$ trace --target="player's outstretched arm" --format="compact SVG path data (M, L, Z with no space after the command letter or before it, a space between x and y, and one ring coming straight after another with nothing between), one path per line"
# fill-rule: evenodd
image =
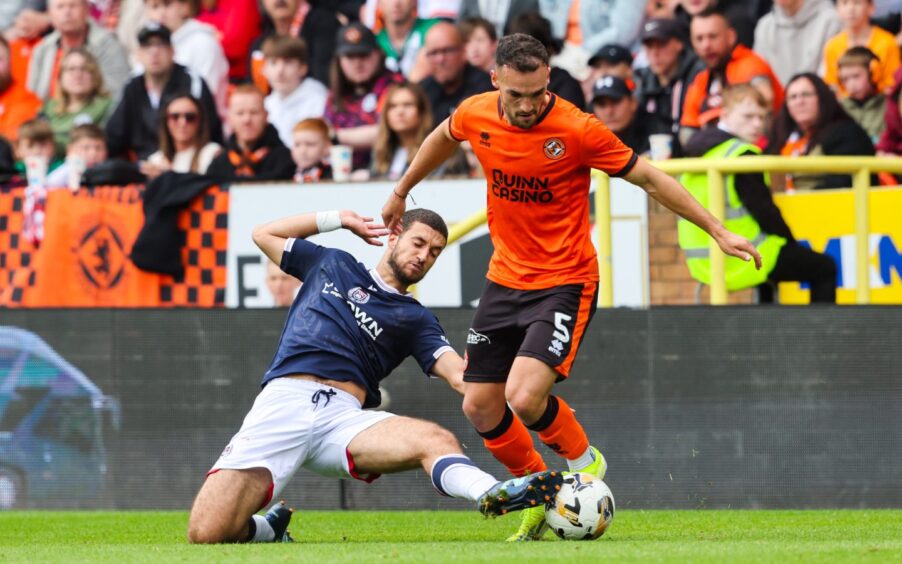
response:
M697 225L713 237L725 254L748 261L754 259L756 268L761 269L761 258L756 248L748 240L729 231L712 215L676 180L650 164L640 157L634 167L624 178L628 181L641 187L653 198L675 213Z
M349 230L369 244L380 247L383 243L378 239L390 233L383 225L373 223L373 218L361 216L352 210L330 211L308 213L281 219L256 227L253 232L253 241L274 263L280 264L285 243L288 238L306 238L315 234L343 228Z
M408 194L418 183L450 157L459 146L459 142L450 136L448 117L427 136L407 170L398 182L389 196L382 210L382 219L387 228L397 233L401 231L400 220L406 208L406 198Z
M465 384L463 380L463 376L466 363L462 357L454 351L448 350L436 360L431 371L434 375L443 379L456 391L462 395L464 394Z

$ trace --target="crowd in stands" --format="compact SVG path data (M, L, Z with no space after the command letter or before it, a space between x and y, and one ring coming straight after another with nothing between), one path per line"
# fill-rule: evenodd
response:
M46 188L79 185L78 175L103 165L112 177L154 179L166 171L204 173L222 182L281 180L305 183L334 179L330 148L343 145L351 150L351 180L400 178L428 133L452 114L463 98L493 89L494 48L501 34L524 33L539 39L552 56L550 92L596 116L638 153L648 155L665 138L669 155L683 156L697 134L730 125L721 118L723 94L729 87L748 83L760 93L768 110L756 145L765 153L781 155L902 155L900 1L858 0L378 0L5 0L0 8L0 176L6 180L37 169ZM848 175L779 175L772 190L850 186ZM434 176L477 176L483 174L465 145ZM37 158L43 167L25 166Z

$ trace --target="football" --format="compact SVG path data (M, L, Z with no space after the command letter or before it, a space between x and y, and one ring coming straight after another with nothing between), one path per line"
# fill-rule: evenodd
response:
M603 481L592 475L584 473L574 473L565 477L562 487L545 511L546 521L552 531L559 537L565 540L594 540L601 536L610 526L614 518L615 506L613 494L609 488Z

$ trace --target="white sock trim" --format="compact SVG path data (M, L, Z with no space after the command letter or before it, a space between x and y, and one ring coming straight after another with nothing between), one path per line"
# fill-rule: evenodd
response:
M249 542L272 542L275 537L275 532L263 515L253 515L252 518L256 527L255 535Z
M595 457L591 447L588 447L586 451L582 455L573 460L569 459L567 461L569 471L577 471L585 468L591 465L595 461Z

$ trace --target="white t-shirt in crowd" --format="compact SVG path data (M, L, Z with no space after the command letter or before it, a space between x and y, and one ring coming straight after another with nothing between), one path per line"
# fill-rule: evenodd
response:
M307 76L295 91L284 98L274 91L266 97L265 102L269 122L276 128L283 143L288 147L292 147L293 128L299 121L309 118L318 118L324 116L328 94L328 90L321 82Z
M206 172L211 162L221 150L221 145L211 142L199 150L196 173L202 174ZM176 153L171 164L170 170L182 173L191 172L191 165L195 152L195 148L190 148ZM165 158L161 151L157 151L149 156L147 160L151 164L165 167L167 163Z

